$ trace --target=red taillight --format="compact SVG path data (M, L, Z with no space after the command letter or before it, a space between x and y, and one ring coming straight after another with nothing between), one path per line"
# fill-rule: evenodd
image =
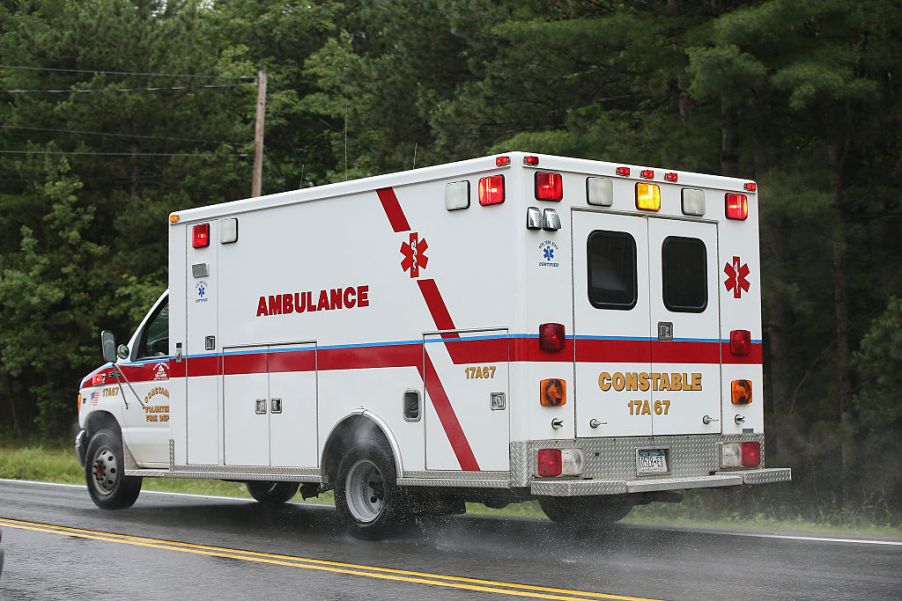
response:
M564 349L566 339L565 336L565 328L563 324L555 323L544 323L539 326L539 334L540 350L548 352L558 352Z
M496 166L500 167L507 166L510 164L510 157L508 156L500 156L496 157Z
M641 170L640 173L640 177L644 179L653 179L654 177L654 172L653 170L649 170L645 169L647 170Z
M192 246L195 248L201 248L209 246L210 240L210 227L208 223L198 224L193 226L192 233Z
M742 467L756 467L760 465L761 461L761 451L759 442L742 442L741 445Z
M553 477L561 475L562 471L562 453L560 449L540 449L537 454L537 474L541 477Z
M524 157L524 165L537 166L539 163L539 157L534 155L528 155Z
M93 376L92 381L92 386L99 386L105 384L105 373L98 373Z
M619 176L623 176L625 177L630 175L630 168L628 167L617 167L616 170L616 174Z
M669 182L677 182L678 180L678 174L674 172L668 172L664 174L664 179Z
M735 220L746 220L748 215L748 200L746 194L728 193L725 195L726 211L726 217Z
M756 192L757 188L757 186L756 182L748 182L743 185L745 191L752 192Z
M535 195L536 199L543 200L558 201L562 200L563 194L562 177L560 173L538 171L535 175Z
M751 344L750 331L746 330L732 330L730 333L730 350L733 355L738 355L742 356L750 354L751 348Z
M495 175L481 178L478 183L478 195L480 204L484 206L503 203L505 199L504 175Z

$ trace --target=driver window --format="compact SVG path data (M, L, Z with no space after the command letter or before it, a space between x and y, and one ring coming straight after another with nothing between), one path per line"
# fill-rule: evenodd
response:
M147 323L141 336L137 355L137 359L144 359L168 356L169 352L168 327L168 297Z

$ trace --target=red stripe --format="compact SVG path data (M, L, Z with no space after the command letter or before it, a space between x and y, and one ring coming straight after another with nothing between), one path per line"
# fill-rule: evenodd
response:
M435 324L438 330L452 330L456 329L454 323L438 289L437 285L433 279L422 279L417 281L418 285ZM459 338L459 334L454 332L442 334L443 339Z
M385 212L394 231L399 232L409 231L411 229L407 220L401 208L395 192L392 188L383 188L376 191Z
M763 364L763 345L759 343L751 345L751 349L749 354L744 356L733 355L730 350L730 342L723 342L721 345L721 355L723 364Z
M421 371L427 392L462 470L467 471L479 471L480 468L447 395L443 387L429 355L424 353L425 373Z
M318 370L326 370L358 369L396 367L420 367L423 359L423 349L421 344L407 344L403 345L379 346L344 349L328 349L318 351Z
M701 363L716 364L720 363L720 356L721 350L719 342L684 342L662 341L651 341L652 363Z

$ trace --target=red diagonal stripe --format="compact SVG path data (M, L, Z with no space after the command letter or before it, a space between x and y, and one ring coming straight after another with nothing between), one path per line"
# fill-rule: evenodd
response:
M425 373L421 373L425 383L426 390L430 397L431 401L462 470L467 471L480 471L479 465L464 433L447 395L442 385L428 352L424 353Z
M392 227L395 232L403 232L411 230L409 224L401 208L397 197L392 188L383 188L376 191Z
M435 324L438 330L452 330L456 329L454 323L438 289L437 285L433 279L416 280ZM442 334L443 339L455 339L459 338L459 334L452 332Z

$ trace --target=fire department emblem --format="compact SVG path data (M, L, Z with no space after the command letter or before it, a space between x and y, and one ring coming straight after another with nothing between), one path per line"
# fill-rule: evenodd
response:
M156 381L165 381L169 379L168 369L168 365L164 362L160 362L155 365L153 369L153 379Z
M727 277L724 283L728 292L732 291L735 298L741 298L742 292L748 292L750 287L750 282L746 279L751 271L746 263L741 263L740 257L734 256L731 263L727 263L724 268L724 272Z
M428 262L428 257L424 254L428 248L428 244L425 239L419 239L417 231L409 233L409 242L403 242L400 249L403 256L401 266L404 271L410 270L410 277L415 278L419 276L419 269L425 269Z

